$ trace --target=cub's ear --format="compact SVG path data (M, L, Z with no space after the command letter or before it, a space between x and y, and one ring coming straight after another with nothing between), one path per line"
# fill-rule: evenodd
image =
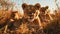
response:
M47 9L50 7L48 6L44 7Z
M41 7L41 6L38 2L36 5L35 3L35 8L38 9L42 8Z
M23 9L27 8L28 5L25 3L23 3L22 6Z

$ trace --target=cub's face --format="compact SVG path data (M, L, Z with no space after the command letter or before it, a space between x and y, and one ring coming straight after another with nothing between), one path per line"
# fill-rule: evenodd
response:
M41 7L40 9L40 13L41 11L44 15L46 11L49 7L50 6L44 6L46 7Z
M24 15L29 19L32 19L36 17L37 15L37 11L38 13L37 9L38 11L40 7L40 4L36 3L38 4L32 5L28 5L25 3L21 5L23 6L22 7L24 11Z

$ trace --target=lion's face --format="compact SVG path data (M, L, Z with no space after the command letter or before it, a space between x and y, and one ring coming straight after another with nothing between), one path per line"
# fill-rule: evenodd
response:
M50 7L48 6L44 6L46 7L41 7L40 10L41 13L44 14L45 14L46 10Z
M29 19L31 20L32 19L36 17L37 15L37 10L39 10L40 6L40 4L31 5L23 4L22 3L22 7L24 11L24 15Z

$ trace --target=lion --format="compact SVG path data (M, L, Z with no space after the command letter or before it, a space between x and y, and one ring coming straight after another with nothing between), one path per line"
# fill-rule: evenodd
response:
M41 5L38 3L34 5L31 5L31 4L28 5L28 4L25 3L22 4L22 7L24 12L23 22L28 24L27 26L30 30L32 28L36 29L36 30L39 30L40 29L42 31L42 26L41 26L41 22L39 17L40 12L39 9L41 8ZM38 26L36 28L34 26ZM29 24L30 24L30 25Z

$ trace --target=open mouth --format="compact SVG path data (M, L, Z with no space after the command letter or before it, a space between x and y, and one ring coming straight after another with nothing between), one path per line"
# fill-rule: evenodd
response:
M31 20L34 18L30 17L27 19Z
M31 19L33 19L33 17L28 18Z
M32 22L33 20L34 22L34 17L30 17L29 19L28 17L28 21Z

